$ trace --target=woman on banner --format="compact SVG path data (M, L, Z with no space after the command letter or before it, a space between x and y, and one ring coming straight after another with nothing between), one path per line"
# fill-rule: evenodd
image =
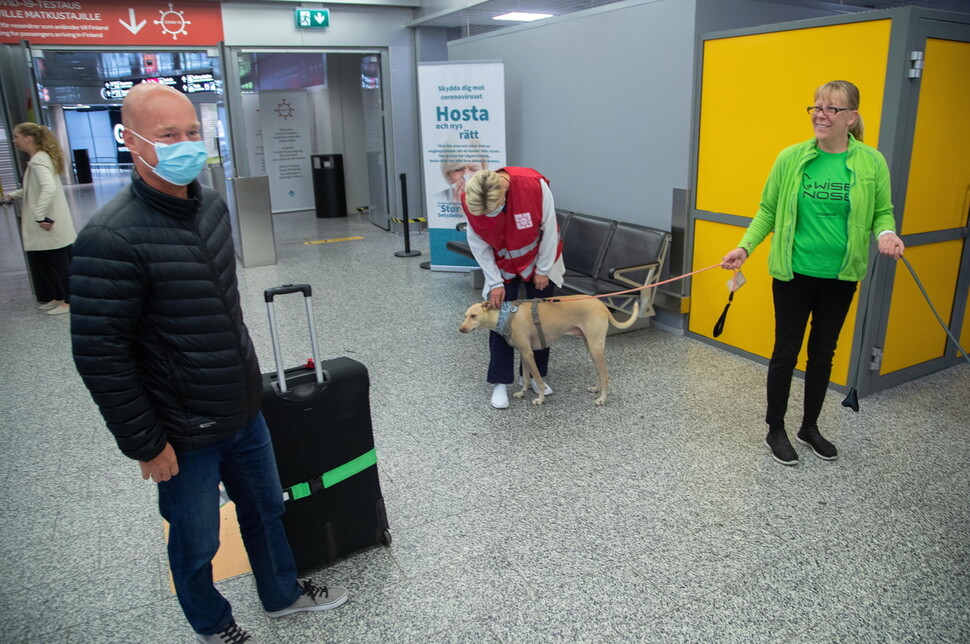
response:
M723 257L722 268L738 270L753 250L770 232L774 232L767 265L772 278L775 319L775 341L767 377L766 445L779 463L795 466L799 459L787 436L785 421L791 382L810 316L812 321L808 339L803 418L796 439L811 447L817 457L828 460L837 458L837 448L820 433L817 424L829 382L836 345L859 281L866 275L870 235L877 235L879 253L898 259L904 252L904 243L896 236L888 166L881 153L862 142L863 124L859 113L860 93L855 85L847 81L831 81L816 89L814 104L808 108L815 136L785 149L778 155L762 193L760 207L739 244Z
M497 171L485 170L476 173L466 182L462 203L469 225L467 229L468 244L484 275L483 297L499 309L504 302L517 299L520 285L524 285L527 298L548 298L554 294L553 284L561 286L565 270L553 198L547 179L535 169L508 166ZM487 379L493 386L491 405L499 410L509 406L507 386L514 381L514 350L498 332L489 333L490 358ZM540 376L545 380L549 361L549 348L533 352ZM552 389L546 384L545 395L552 395Z

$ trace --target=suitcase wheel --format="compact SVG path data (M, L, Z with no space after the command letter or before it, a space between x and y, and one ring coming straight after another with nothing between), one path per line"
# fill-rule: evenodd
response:
M383 531L383 542L385 546L390 546L392 543L392 537L388 528Z

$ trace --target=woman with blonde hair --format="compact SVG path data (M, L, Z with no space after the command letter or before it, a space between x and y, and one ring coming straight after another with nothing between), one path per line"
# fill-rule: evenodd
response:
M768 233L774 232L768 257L768 270L772 278L776 338L767 376L766 444L777 462L795 466L799 459L787 436L785 421L791 382L810 317L812 322L808 337L803 418L796 439L809 446L817 457L830 461L837 457L837 448L820 433L817 424L829 382L836 344L859 282L866 276L871 235L877 235L879 253L897 259L905 252L902 240L896 235L888 166L881 152L863 143L862 119L859 114L860 92L854 84L842 80L825 83L816 90L814 104L808 107L814 137L786 148L778 155L765 186L758 211L738 245L723 257L722 267L737 270Z
M473 175L465 185L462 203L469 225L467 229L468 244L484 275L483 296L497 308L502 308L504 302L517 300L520 285L524 285L527 298L545 298L553 296L553 284L561 286L565 269L561 254L562 248L553 199L548 180L538 172L530 168L504 167L497 171L483 170ZM513 383L514 351L501 334L493 331L489 335L490 358L487 381L493 385L491 405L499 409L509 407L507 385ZM545 380L550 352L547 348L533 352L540 377ZM545 396L553 391L546 384ZM538 386L533 379L532 386L535 390Z
M8 194L4 199L7 204L14 198L22 198L21 219L22 238L40 307L48 316L69 313L69 284L71 248L77 236L59 175L64 166L64 159L56 140L49 128L26 121L15 126L12 140L16 147L30 156L23 179L23 187Z

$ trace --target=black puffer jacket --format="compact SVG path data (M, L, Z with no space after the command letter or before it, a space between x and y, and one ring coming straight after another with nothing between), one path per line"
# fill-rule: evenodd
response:
M178 452L205 446L249 425L260 407L261 385L257 358L241 313L228 211L217 193L194 182L189 187L189 199L179 199L152 189L133 171L132 183L94 216L79 235L74 246L71 283L71 329L75 364L121 449L128 457L146 462L158 455L168 441Z

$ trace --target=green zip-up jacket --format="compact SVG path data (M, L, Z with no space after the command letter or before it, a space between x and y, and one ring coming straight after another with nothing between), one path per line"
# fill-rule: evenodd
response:
M896 232L891 198L889 170L884 157L878 150L857 140L850 134L846 158L846 165L851 175L849 194L850 209L848 219L847 248L837 279L857 282L864 278L867 270L870 235L888 231ZM754 249L770 232L774 232L768 259L768 269L771 276L782 281L789 281L793 278L792 253L797 217L797 202L804 169L818 154L816 140L812 139L785 148L777 157L764 188L759 209L738 245L750 255Z

